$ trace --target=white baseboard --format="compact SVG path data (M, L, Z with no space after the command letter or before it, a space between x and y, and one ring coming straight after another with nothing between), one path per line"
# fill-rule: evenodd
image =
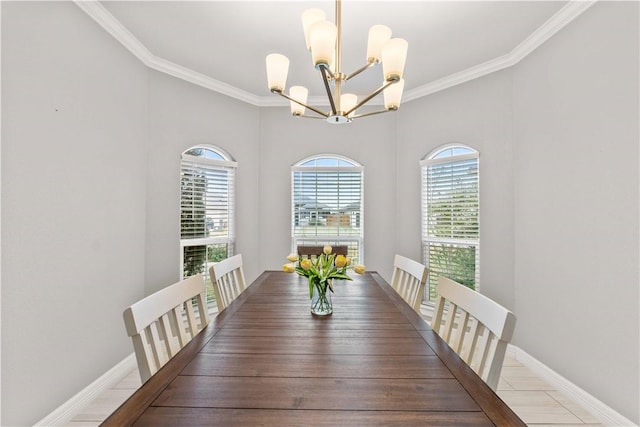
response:
M124 379L137 366L134 352L104 374L75 395L44 418L35 424L35 426L64 426L87 406L104 391L112 388Z
M507 353L532 371L555 388L580 405L595 417L599 419L604 425L612 427L633 426L637 427L637 425L613 409L551 369L518 347L510 344L507 349Z

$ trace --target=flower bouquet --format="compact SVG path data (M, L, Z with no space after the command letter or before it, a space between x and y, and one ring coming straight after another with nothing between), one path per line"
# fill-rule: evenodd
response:
M309 289L311 301L311 313L319 315L327 315L333 312L332 304L330 295L327 291L327 289L333 292L332 279L345 280L352 280L347 273L347 271L351 263L351 259L343 255L338 255L332 254L332 247L327 245L323 249L323 253L314 259L300 259L297 254L291 254L286 258L291 263L284 264L282 269L286 272L291 273L295 272L302 276L307 277L309 282ZM353 269L357 273L362 275L365 271L365 265L357 264Z

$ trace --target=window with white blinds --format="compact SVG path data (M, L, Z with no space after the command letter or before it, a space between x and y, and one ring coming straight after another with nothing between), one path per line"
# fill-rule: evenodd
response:
M428 293L424 296L426 301L434 301L436 294L436 285L439 276L443 276L477 290L479 282L479 152L464 146L450 145L439 149L420 163L422 171L422 229L423 261L430 269Z
M207 283L207 299L209 303L214 302L214 294L208 272L210 265L233 255L233 249L235 238L234 215L235 173L237 163L231 160L229 156L220 149L207 146L196 146L184 152L181 160L180 215L181 274L182 278L202 273Z
M362 197L363 175L363 167L352 160L339 156L325 155L305 159L292 167L292 249L294 253L298 245L318 245L347 246L349 256L356 262L363 263L363 201Z

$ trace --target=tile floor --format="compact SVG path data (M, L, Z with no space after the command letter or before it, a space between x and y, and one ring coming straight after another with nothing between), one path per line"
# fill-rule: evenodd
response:
M527 368L511 357L507 355L504 363L501 377L498 387L498 394L529 426L542 427L603 427L598 420L581 407L543 381ZM97 426L141 385L137 370L134 370L121 382L113 388L106 391L68 423L69 427Z
M591 427L604 427L598 420L583 408L555 389L537 376L533 372L516 360L507 355L504 362L497 393L528 426L545 427L570 427L574 426Z

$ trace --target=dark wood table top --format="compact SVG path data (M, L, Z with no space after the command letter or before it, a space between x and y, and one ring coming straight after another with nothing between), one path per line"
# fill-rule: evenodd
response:
M354 281L334 282L334 314L324 317L311 316L307 280L297 275L278 272L265 272L181 351L104 422L103 426L177 426L233 426L271 425L276 426L409 426L426 425L449 426L526 426L502 401L395 292L378 274L353 275Z

